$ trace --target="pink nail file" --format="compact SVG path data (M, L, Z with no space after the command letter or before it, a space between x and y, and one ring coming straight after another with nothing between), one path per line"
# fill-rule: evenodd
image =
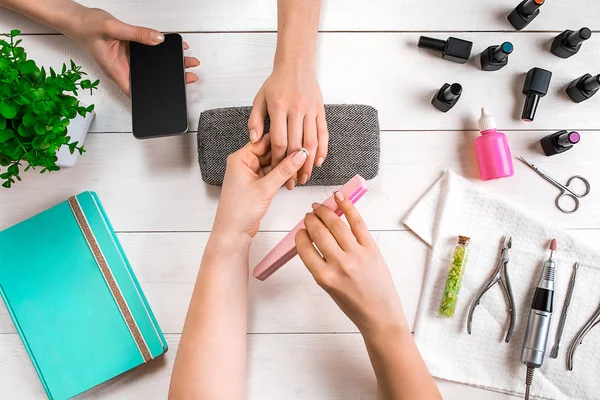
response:
M263 281L288 262L297 255L295 243L296 233L305 228L304 218L276 246L253 270L253 276L257 279ZM349 199L352 203L356 203L368 190L366 180L357 174L341 188L338 191L342 193L345 198ZM338 208L333 195L321 204L333 210L339 217L344 213Z

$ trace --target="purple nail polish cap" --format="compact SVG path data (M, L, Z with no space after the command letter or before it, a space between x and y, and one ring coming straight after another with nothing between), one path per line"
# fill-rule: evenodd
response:
M576 144L580 141L581 137L579 133L577 132L572 132L568 134L568 139L571 144Z

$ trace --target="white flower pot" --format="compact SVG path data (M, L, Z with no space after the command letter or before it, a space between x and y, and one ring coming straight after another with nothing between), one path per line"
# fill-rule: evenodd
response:
M76 118L71 120L67 128L67 135L71 138L69 143L78 142L78 147L83 146L92 122L95 116L95 112L90 113L87 113L85 118L77 114ZM73 167L79 156L79 151L75 150L73 154L71 154L67 145L63 145L56 153L58 158L56 165L60 167Z

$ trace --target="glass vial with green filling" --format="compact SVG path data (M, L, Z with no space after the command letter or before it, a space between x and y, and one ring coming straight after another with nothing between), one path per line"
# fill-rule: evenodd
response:
M438 316L448 318L453 318L454 316L465 270L467 259L468 249L470 242L470 238L465 236L458 236L458 243L453 252L449 268L445 287L438 312Z

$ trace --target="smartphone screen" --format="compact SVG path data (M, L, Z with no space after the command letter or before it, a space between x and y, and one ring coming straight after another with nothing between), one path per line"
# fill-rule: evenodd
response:
M130 42L130 69L131 91L133 136L140 139L180 134L185 133L188 129L187 103L186 96L184 58L182 37L178 34L166 34L164 42L155 46L151 46Z

